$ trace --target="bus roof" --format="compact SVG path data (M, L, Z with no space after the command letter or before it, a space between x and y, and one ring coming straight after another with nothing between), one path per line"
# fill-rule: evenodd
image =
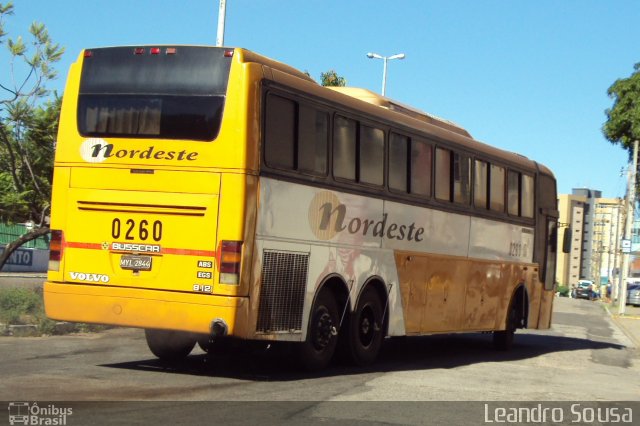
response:
M328 87L328 88L378 106L407 115L422 121L447 128L452 131L471 138L471 135L463 128L457 124L449 120L444 119L410 106L398 102L389 98L380 95L367 89L352 87Z

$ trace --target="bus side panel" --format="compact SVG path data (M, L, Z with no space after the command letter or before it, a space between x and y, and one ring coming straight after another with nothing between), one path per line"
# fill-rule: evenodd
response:
M533 265L525 265L437 255L423 255L407 252L396 252L395 258L398 270L403 312L407 334L417 334L462 331L481 331L500 330L505 328L506 315L515 290L518 284L532 281ZM536 328L536 315L529 323L530 328ZM538 287L537 293L541 292L539 283L527 287ZM539 306L539 302L533 302L533 309Z
M262 177L259 186L259 205L256 226L256 242L252 268L251 307L252 317L249 324L256 330L255 339L301 340L305 338L309 313L317 290L331 277L339 279L350 296L350 309L354 308L356 300L363 286L372 277L380 277L389 290L389 335L404 335L405 331L396 268L392 249L380 249L381 234L384 204L381 200L373 199L290 183ZM289 315L290 309L279 310L284 302L298 309L303 305L300 322L290 329L279 323L275 326L269 321L279 322L282 315ZM295 265L302 261L304 265L304 283L292 278ZM302 299L293 297L290 293L295 288L303 290ZM284 262L278 267L276 260ZM379 230L374 233L377 224Z
M493 329L498 311L498 307L501 302L503 297L502 290L502 277L501 266L495 263L478 261L470 261L469 270L467 278L467 292L465 302L465 306L464 329L470 330Z
M529 300L529 307L527 323L527 328L534 328L532 329L540 328L539 320L539 316L542 299L544 296L544 284L538 280L538 272L539 268L537 266L533 266L527 269L526 289Z
M554 292L548 291L542 292L540 314L538 324L538 329L549 329L551 326L552 314L553 308Z

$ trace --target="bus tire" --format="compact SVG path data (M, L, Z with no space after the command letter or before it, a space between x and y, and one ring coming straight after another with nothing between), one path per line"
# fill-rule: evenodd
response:
M518 310L516 304L512 303L507 317L506 326L506 330L496 331L493 332L493 342L495 350L504 351L508 351L512 348L513 344L514 336L517 324Z
M189 355L194 347L196 342L195 338L189 333L171 330L145 329L145 335L148 346L151 351L155 356L164 361L177 361L183 359Z
M381 348L384 335L383 312L383 306L379 296L373 287L367 287L359 299L355 311L350 317L348 342L350 359L357 365L362 366L369 365L375 361Z
M327 289L323 289L318 295L311 310L306 339L303 343L297 344L298 348L297 355L300 363L302 367L310 371L319 370L327 366L333 357L336 347L338 337L337 332L340 320L336 302L333 292Z

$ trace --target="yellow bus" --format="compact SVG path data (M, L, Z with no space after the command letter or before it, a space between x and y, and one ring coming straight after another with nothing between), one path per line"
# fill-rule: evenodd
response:
M144 328L150 350L160 358L173 360L188 356L197 341L210 351L230 338L294 343L300 360L307 368L322 368L329 363L338 347L358 365L374 362L385 337L460 332L492 332L498 349L509 349L515 329L550 327L554 287L557 210L555 178L550 170L535 161L478 142L462 127L360 88L324 88L294 68L243 49L188 46L135 46L85 49L69 71L61 113L53 182L51 258L44 290L47 315L53 319Z

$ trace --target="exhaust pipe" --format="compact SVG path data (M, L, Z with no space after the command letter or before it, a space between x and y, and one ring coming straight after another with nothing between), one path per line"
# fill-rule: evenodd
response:
M220 337L226 336L228 333L228 326L223 319L217 318L211 322L210 328L211 336L213 339Z

